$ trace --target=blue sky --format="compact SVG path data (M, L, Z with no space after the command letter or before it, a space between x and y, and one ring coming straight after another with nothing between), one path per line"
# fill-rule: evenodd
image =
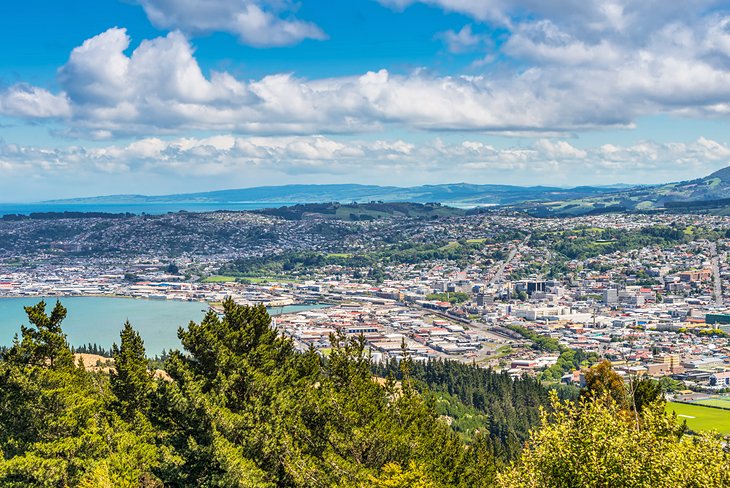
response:
M730 10L723 1L535 0L206 0L43 0L7 1L3 7L0 30L0 201L19 201L118 193L158 194L271 184L348 182L407 185L455 182L571 185L625 183L651 183L699 177L730 164L728 117L730 113Z

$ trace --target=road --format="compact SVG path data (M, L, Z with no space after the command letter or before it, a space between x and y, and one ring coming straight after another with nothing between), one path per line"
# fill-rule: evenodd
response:
M519 245L515 245L511 250L506 259L500 264L491 280L488 282L487 287L489 287L501 280L503 276L505 268L507 267L514 258L518 251L520 247L525 245L531 237L529 234Z
M711 267L713 278L713 293L715 300L715 306L722 307L724 303L722 292L722 286L719 265L719 259L717 251L717 246L714 242L710 244L711 260Z

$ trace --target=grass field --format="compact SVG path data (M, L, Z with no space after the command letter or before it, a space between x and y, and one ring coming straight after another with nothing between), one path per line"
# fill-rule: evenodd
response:
M220 283L233 282L237 279L234 277L229 276L213 275L215 276L210 276L204 279L203 282L206 283Z
M293 279L284 277L274 276L248 277L243 276L239 278L245 282L255 284L275 282L282 283L295 283L298 281ZM202 283L220 283L235 282L237 278L236 277L228 276L214 275L204 279Z
M688 427L694 431L706 431L713 430L723 434L730 434L730 410L724 410L712 408L696 404L687 404L668 402L666 406L667 413L676 412L678 421L686 420Z
M446 250L459 248L461 246L458 242L454 241L452 241L445 245L440 247L439 249L442 250Z
M719 398L715 399L701 400L693 403L710 406L714 406L726 408L730 409L730 398Z

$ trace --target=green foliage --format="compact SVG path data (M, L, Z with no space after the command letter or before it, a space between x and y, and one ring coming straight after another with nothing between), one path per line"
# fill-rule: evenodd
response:
M633 400L633 407L639 412L643 411L645 407L657 403L663 403L664 401L662 386L660 382L647 377L643 377L636 379L632 379L630 383L630 395Z
M581 394L581 398L601 399L610 398L619 408L628 409L630 404L630 399L629 392L623 380L612 368L610 361L605 360L590 369L585 374L586 385Z
M515 380L505 373L497 373L492 370L448 360L432 360L427 362L414 362L410 368L410 375L413 379L415 387L423 392L429 391L437 395L445 393L455 398L464 405L472 408L489 419L488 425L481 429L483 442L488 445L488 449L501 459L510 459L518 454L531 429L537 425L540 417L540 408L548 405L546 389L536 380L525 376ZM382 377L404 378L399 366L394 360L384 364L379 364L374 367L376 374Z
M682 427L678 425L675 417L665 414L660 403L648 404L637 421L609 397L584 399L579 403L561 402L552 394L552 413L543 415L541 428L533 433L519 460L508 470L498 475L499 486L508 488L571 487L685 487L730 486L730 458L723 448L722 440L711 435L703 435L690 438L682 435Z
M110 389L108 376L102 373L90 373L75 367L60 326L66 311L58 303L50 317L45 316L43 302L26 309L30 322L36 325L37 330L23 329L23 341L16 344L6 359L0 362L0 472L0 485L11 487L46 486L110 486L129 487L140 486L143 480L149 486L154 486L155 479L150 470L157 463L158 450L144 421L134 428L117 416L112 406L115 399Z
M590 366L598 362L599 357L597 353L592 352L588 353L580 349L565 349L560 355L557 362L541 373L540 379L544 381L559 381L564 374L580 369L586 366Z
M290 252L260 257L241 258L225 265L219 271L219 275L255 277L288 274L309 273L313 268L331 265L360 269L371 269L378 266L393 264L417 264L437 260L451 261L463 265L482 259L487 245L523 239L528 234L513 230L506 230L497 235L474 241L461 240L457 242L447 242L423 243L406 240L401 241L391 236L388 242L365 253L359 254L340 253ZM505 256L504 252L498 250L491 253L491 259L501 259Z
M554 233L534 232L531 239L531 245L542 247L547 247L569 259L577 259L581 260L619 251L627 251L644 247L653 246L665 247L685 243L704 238L712 240L716 240L721 236L712 229L693 227L691 233L686 232L688 228L676 226L651 226L638 229L617 229L613 228L597 229L574 229L562 232Z
M567 348L559 344L558 340L554 338L544 336L524 327L517 325L505 325L506 328L511 330L530 340L534 349L549 352L554 352L563 351Z
M127 320L120 335L121 339L121 346L114 344L112 348L112 356L114 360L114 368L110 375L111 389L115 395L119 406L120 414L127 419L133 418L136 412L146 413L150 406L150 398L153 388L152 374L147 370L147 361L143 342L138 332L133 329L131 325Z
M710 329L694 329L690 331L693 333L701 337L719 337L723 338L729 336L728 333L718 328L714 328Z
M503 486L720 486L728 483L728 459L713 436L683 437L683 427L661 411L661 384L640 378L628 390L604 362L587 374L589 390L578 403L548 402L548 393L535 378L516 378L474 366L450 361L413 362L406 352L400 363L373 365L363 337L333 336L331 354L325 359L312 350L302 353L274 329L264 307L241 307L229 299L224 302L222 318L212 312L178 331L184 350L163 354L166 379L152 379L141 336L126 322L112 351L115 363L112 373L90 372L75 366L60 325L66 310L58 303L49 317L43 303L26 309L31 324L0 361L0 486L97 487L177 486L228 487L486 487L498 480ZM564 350L566 365L591 359L581 352ZM502 474L497 474L511 458L519 460ZM673 459L683 464L681 471L669 462Z
M464 303L470 301L470 296L468 293L460 292L455 292L453 293L435 293L426 295L426 300L430 300L441 301L450 303L454 305Z
M659 382L663 392L672 392L682 390L686 388L683 382L679 380L675 380L667 376L665 376L661 378L660 377Z
M67 310L61 305L60 301L57 302L50 315L46 315L46 303L42 301L35 305L24 308L32 327L21 326L22 340L18 341L17 336L13 346L6 355L7 360L16 364L43 366L60 369L73 367L73 357L61 327L61 323L67 315Z
M156 472L165 484L213 486L367 486L371 483L416 479L422 469L427 469L428 480L436 486L473 486L477 462L488 464L476 449L467 448L446 423L439 421L435 410L404 380L399 387L392 381L382 384L373 381L368 353L362 339L339 336L331 338L333 347L327 362L312 352L301 354L294 351L291 342L275 333L264 307L241 307L228 300L224 304L224 317L209 313L200 324L192 323L178 334L188 354L172 353L165 365L173 381L159 384L152 407L153 422L174 454Z
M427 391L424 395L428 401L433 402L437 414L446 419L453 430L459 434L466 441L471 443L480 432L488 432L489 428L489 416L473 407L466 405L453 395L443 392L433 392Z

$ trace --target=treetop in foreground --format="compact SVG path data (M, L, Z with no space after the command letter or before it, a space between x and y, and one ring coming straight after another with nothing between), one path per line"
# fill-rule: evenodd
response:
M518 380L473 366L441 361L416 365L408 358L381 368L387 378L374 382L370 354L362 337L332 336L332 352L326 359L312 351L297 353L290 340L277 333L264 307L245 307L226 300L222 318L214 312L178 331L184 350L170 353L165 362L166 379L153 378L140 336L127 322L112 350L115 362L113 372L87 371L75 363L61 326L66 311L59 303L48 316L44 302L26 309L31 326L21 328L21 337L0 359L0 486L17 487L422 487L557 487L730 486L730 464L720 439L708 434L689 438L673 416L665 414L651 384L629 390L630 397L641 391L641 403L610 394L618 385L606 367L596 368L592 391L576 403L559 402L555 393L542 414L540 426L527 434L529 417L543 405L544 391L536 380ZM467 437L437 413L434 403L448 399L453 411L487 412L487 426L472 427ZM516 429L514 418L524 418Z

